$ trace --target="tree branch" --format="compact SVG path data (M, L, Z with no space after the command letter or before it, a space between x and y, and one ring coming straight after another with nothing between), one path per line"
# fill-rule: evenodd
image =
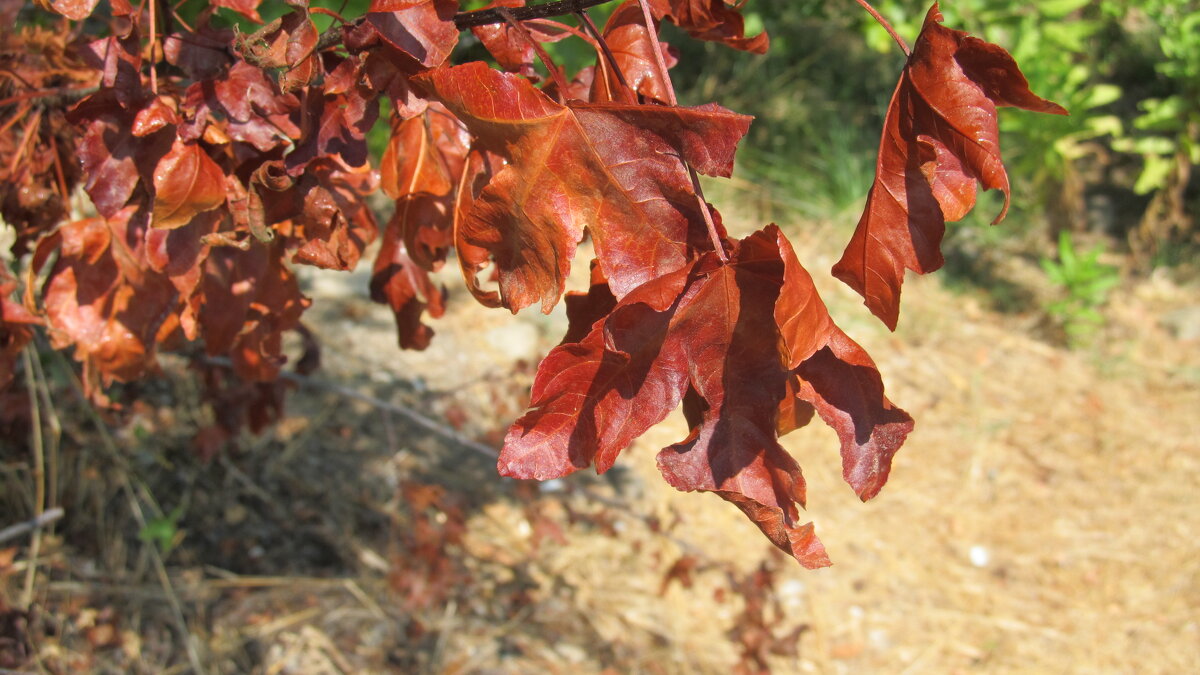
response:
M460 31L475 27L506 22L501 10L505 11L516 21L554 17L577 13L612 0L555 0L555 1L533 6L506 8L496 8L457 13L454 18L455 27ZM343 29L359 25L366 17L361 17L352 21L331 27L321 34L315 51L321 51L341 44L343 37Z
M523 7L485 9L457 14L454 19L456 27L461 31L473 27L506 22L499 9L503 9L517 21L565 15L579 12L591 7L602 4L611 0L557 0L545 4Z

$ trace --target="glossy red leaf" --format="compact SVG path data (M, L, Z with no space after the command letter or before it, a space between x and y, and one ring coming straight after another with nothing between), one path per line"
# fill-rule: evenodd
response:
M200 145L176 141L175 145L159 162L154 172L154 187L153 226L157 228L170 229L186 225L197 214L220 206L225 200L225 174Z
M459 31L452 20L459 7L457 0L371 0L367 18L383 39L424 66L431 68L443 64L458 41Z
M996 105L1013 106L1044 113L1067 114L1062 107L1033 95L1013 58L1002 48L941 25L942 17L936 1L929 11L888 108L875 175L862 218L840 261L833 268L834 275L859 292L872 312L894 331L898 319L900 290L906 268L922 274L941 268L943 260L940 248L946 221L960 220L974 205L977 180L986 189L1000 189L1005 194L1005 205L995 222L1002 220L1009 206L1009 182L1000 154Z
M700 221L690 178L681 158L703 173L727 176L732 170L733 153L751 119L711 105L692 108L574 103L565 106L555 103L526 81L476 63L436 70L417 77L477 138L482 147L503 156L508 162L478 195L458 234L473 246L486 250L497 263L503 305L515 311L538 301L547 313L559 299L574 251L586 225L591 231L605 276L618 298L646 282L686 265L690 230Z
M662 80L644 21L644 16L638 3L634 1L621 4L610 16L605 26L603 34L616 63L630 89L646 98L664 103L669 103L668 87ZM591 100L595 102L604 102L622 99L601 93L615 91L621 87L619 80L611 70L606 58L601 53L597 61L597 71L605 75L594 82ZM665 63L669 67L674 66L678 60L665 42L660 42Z

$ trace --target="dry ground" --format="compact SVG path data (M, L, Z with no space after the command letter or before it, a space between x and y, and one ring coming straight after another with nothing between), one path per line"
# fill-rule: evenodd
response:
M429 352L398 353L386 309L368 303L364 276L312 275L310 324L325 346L323 371L291 396L285 423L206 464L189 451L204 416L183 361L165 360L166 380L145 387L132 424L114 433L82 412L61 381L50 407L62 429L45 440L55 472L50 495L68 514L38 545L36 574L29 574L30 540L23 537L0 550L0 599L19 607L28 583L37 611L1 615L24 642L6 648L27 658L1 667L55 671L244 673L412 672L447 673L728 672L755 645L777 673L1192 672L1200 658L1200 344L1175 339L1159 322L1170 311L1200 303L1200 295L1158 276L1115 291L1104 331L1089 350L1069 351L1044 341L1034 315L992 313L980 295L950 293L935 279L908 279L900 330L889 335L846 289L824 276L839 232L794 226L789 230L840 324L876 357L892 398L918 420L881 497L864 506L841 481L835 436L818 424L783 439L808 474L811 515L835 565L807 572L776 553L740 513L716 497L675 493L655 474L654 452L686 435L682 419L673 417L640 440L608 476L579 475L539 487L498 479L485 449L448 438L455 433L493 445L523 406L535 361L559 339L566 319L482 310L457 289ZM0 526L25 518L33 483L30 458L5 442ZM175 545L163 555L139 539L134 500L149 518L179 508ZM435 433L405 417L405 408L432 414L450 433Z

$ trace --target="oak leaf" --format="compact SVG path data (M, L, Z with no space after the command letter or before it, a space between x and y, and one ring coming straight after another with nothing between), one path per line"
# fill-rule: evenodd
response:
M958 221L974 206L977 180L986 189L1001 189L1006 201L994 224L1005 218L1010 198L1009 180L1001 159L996 106L1013 106L1044 113L1067 114L1063 108L1033 94L1013 58L1003 48L941 25L942 16L936 1L929 11L888 108L873 182L861 220L841 259L833 268L834 275L862 295L868 308L894 331L898 319L900 290L906 268L922 274L939 269L943 263L940 245L947 221Z

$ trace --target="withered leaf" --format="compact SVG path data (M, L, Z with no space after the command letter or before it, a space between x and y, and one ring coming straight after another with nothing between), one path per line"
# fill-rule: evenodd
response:
M75 346L75 356L92 374L84 380L91 383L93 375L105 382L116 380L127 381L140 377L153 362L157 331L175 303L176 289L167 278L151 270L145 261L145 248L141 243L145 236L146 224L134 206L123 208L112 219L92 218L65 225L40 243L34 257L35 271L55 248L59 249L59 257L50 271L42 291L42 297L53 346L57 348Z
M32 339L33 335L32 326L41 324L42 320L31 313L21 304L12 300L12 295L17 288L16 280L12 278L4 264L0 264L0 390L4 389L12 379L14 374L14 365L21 352Z
M50 6L61 15L69 19L77 21L81 21L89 17L100 0L52 0Z
M383 39L424 66L430 68L443 64L458 41L459 32L453 21L458 5L457 0L371 0L367 18Z
M170 229L186 225L197 214L220 206L225 200L225 174L200 145L177 140L172 148L159 162L154 172L154 182L155 194L153 212L153 226L157 228Z
M471 245L486 250L496 262L503 305L515 311L538 301L547 313L559 299L574 251L586 225L594 236L598 258L615 295L621 297L643 283L686 265L691 224L701 222L684 159L703 174L729 176L735 148L751 120L714 105L691 108L554 102L523 79L476 62L427 72L416 77L464 123L482 147L503 156L508 162L482 190L459 229L459 236Z
M894 331L898 319L900 291L905 268L924 274L938 269L944 264L940 248L946 221L958 221L974 206L977 180L987 189L1001 189L1006 203L994 222L1002 220L1009 206L1009 183L1000 152L996 106L1013 106L1044 113L1067 114L1063 108L1033 94L1013 58L1003 48L941 25L942 16L936 1L931 7L889 105L878 156L875 179L856 230L843 255L833 269L834 275L862 295L868 308Z
M668 87L662 80L644 22L644 16L637 1L621 4L609 18L604 29L604 38L629 88L647 98L664 103L669 103ZM621 88L619 80L611 70L606 58L600 53L597 60L597 72L604 75L594 80L591 101L596 102L622 100L621 98L603 94L601 90L610 92ZM668 67L674 66L678 61L669 45L662 41L663 58Z
M429 345L434 333L433 329L422 322L422 317L426 312L433 318L441 317L445 310L445 290L437 287L430 278L426 270L416 264L408 255L399 228L393 226L394 222L388 226L374 265L370 286L372 301L387 305L392 309L397 327L399 345L405 349L423 350Z
M693 37L703 40L718 42L737 49L760 54L765 53L769 46L769 38L765 32L753 37L745 37L744 20L736 7L729 4L724 0L649 0L655 18L665 18L689 33Z
M230 9L255 22L261 23L262 19L257 10L261 0L212 0L211 4L217 7L221 7Z
M498 464L502 474L523 478L552 479L593 464L600 473L611 467L619 452L682 402L692 431L687 439L660 452L659 466L668 482L681 490L711 491L739 507L776 544L808 567L829 563L810 525L800 524L798 507L805 505L805 483L798 465L779 444L778 435L808 420L793 412L793 425L780 430L778 409L814 408L841 436L845 478L864 499L873 496L886 479L892 457L912 426L910 418L885 399L878 373L870 359L833 324L808 275L778 228L772 226L731 245L733 258L724 265L710 252L689 266L645 284L620 299L605 299L603 279L596 277L588 296L573 295L572 332L592 322L583 339L558 345L541 364L533 386L531 410L510 428Z

